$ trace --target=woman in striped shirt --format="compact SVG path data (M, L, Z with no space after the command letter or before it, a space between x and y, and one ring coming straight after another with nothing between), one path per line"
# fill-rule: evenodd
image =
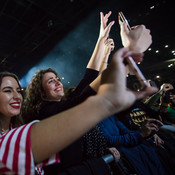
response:
M133 92L127 90L125 81L125 67L123 63L125 57L137 55L141 58L142 54L129 51L126 47L118 51L114 54L110 64L106 70L102 74L101 84L96 95L89 97L86 101L75 107L41 121L34 121L28 124L12 129L13 125L12 119L17 117L19 115L23 99L19 82L16 76L10 73L4 72L0 73L0 125L1 132L0 143L0 174L17 174L22 175L35 174L35 165L43 162L56 153L62 150L84 134L90 129L106 117L119 112L131 106L135 100L142 98L155 92L155 88L151 87L141 92Z

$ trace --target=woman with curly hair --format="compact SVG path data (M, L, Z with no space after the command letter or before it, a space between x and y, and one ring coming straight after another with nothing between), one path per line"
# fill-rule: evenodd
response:
M33 79L31 84L26 88L25 97L23 108L22 113L23 111L23 118L26 123L30 122L31 121L36 119L40 119L39 111L41 107L42 102L43 104L43 99L46 99L46 95L42 85L42 79L45 74L51 72L56 75L55 76L59 77L56 71L50 68L43 70L41 70L35 74L35 77Z
M79 104L85 100L90 96L95 95L98 89L100 82L101 78L99 74L107 67L107 63L109 55L114 48L113 40L108 38L109 32L114 22L111 22L107 25L106 25L111 12L110 12L104 16L101 12L101 24L99 37L95 48L91 58L87 66L85 75L77 87L67 96L65 96L63 85L58 75L54 70L50 69L40 70L35 74L26 90L26 99L24 103L24 120L27 122L37 119L41 120L58 113L68 109ZM105 140L103 136L99 127L95 126L90 132L86 133L83 137L59 154L61 157L65 157L62 160L63 165L67 166L69 160L74 163L81 162L82 158L82 153L84 158L88 158L96 156L98 157L104 155L106 148ZM137 40L139 43L144 38L144 43L138 45L142 45L139 49L143 51L143 48L148 47L151 43L151 38L150 31L142 26L144 25L139 26L129 33L127 30L126 24L122 24L121 32L122 38L122 42L124 39L128 41L122 43L126 43L128 48L132 48L134 50L136 46L138 46ZM96 143L90 142L88 141L95 137ZM139 35L142 39L136 40L139 38L132 37L135 35ZM79 151L83 149L83 152ZM76 157L76 160L73 158ZM98 136L101 135L101 137ZM66 162L63 161L66 160Z
M102 12L100 13L101 19L101 23L99 35L95 48L91 57L87 65L87 68L84 76L82 80L72 93L67 97L66 97L61 80L56 71L50 68L46 69L40 70L34 75L29 86L26 89L26 98L24 102L24 106L23 115L25 121L27 122L31 121L35 119L43 119L53 114L63 111L80 103L87 98L87 97L96 93L91 87L86 87L98 76L99 72L102 72L107 66L108 57L110 53L114 48L114 43L112 39L107 39L111 28L115 21L110 22L107 26L108 19L111 14L111 10L109 13L104 16ZM108 47L107 52L105 49Z
M114 48L114 44L113 40L109 38L107 39L111 28L114 22L110 22L108 26L106 25L111 12L110 12L104 16L101 12L101 22L99 38L98 38L96 46L89 62L84 76L77 87L67 94L65 92L59 76L57 72L50 68L38 71L33 77L30 84L26 89L26 97L24 103L23 113L23 117L26 123L37 119L41 120L51 116L52 115L59 113L79 104L89 97L96 94L97 89L96 87L99 82L100 78L90 86L89 84L97 77L100 72L107 67L107 63L109 55ZM57 165L63 170L72 165L81 163L82 159L88 159L94 157L100 157L104 155L107 151L106 143L101 131L97 125L91 131L86 134L63 151L59 153L61 161L61 164ZM50 174L53 172L59 170L54 170L53 165L51 168L47 167L45 169L46 174ZM89 139L91 140L89 143ZM58 167L55 168L58 169Z

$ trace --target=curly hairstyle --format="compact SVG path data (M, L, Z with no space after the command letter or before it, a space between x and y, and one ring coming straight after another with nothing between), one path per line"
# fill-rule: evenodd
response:
M43 102L43 101L46 97L46 95L42 86L42 79L44 74L50 72L54 73L55 75L59 77L57 72L54 70L50 68L46 69L42 69L37 72L36 73L32 78L32 79L29 86L27 86L25 93L25 98L22 113L23 111L23 119L25 122L26 123L30 122L30 121L38 119L38 118L40 107Z
M5 77L9 77L7 76L14 78L17 82L21 90L21 93L24 100L24 96L23 89L21 86L18 78L17 75L16 75L13 73L6 71L2 72L0 72L0 86L1 86L3 78ZM18 116L15 116L11 118L11 121L10 121L13 127L17 127L23 124L24 123L21 116L21 112ZM1 126L1 120L0 122L0 128Z

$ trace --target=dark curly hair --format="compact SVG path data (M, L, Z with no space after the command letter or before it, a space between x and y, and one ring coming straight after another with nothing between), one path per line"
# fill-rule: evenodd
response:
M46 97L46 95L42 86L42 79L44 74L50 72L54 73L55 75L59 77L58 73L54 70L50 68L46 69L42 69L37 72L33 77L30 84L26 89L25 94L25 98L22 113L23 111L23 119L25 122L26 123L30 122L30 121L38 119L38 118L40 107L43 101Z
M9 77L7 76L14 78L17 82L21 90L22 97L24 98L23 88L21 86L18 78L17 75L16 75L13 73L6 71L2 72L0 72L0 86L1 86L3 78L5 77ZM11 118L11 122L13 127L17 127L23 124L23 121L20 113L18 116L15 116ZM1 121L0 124L1 126Z

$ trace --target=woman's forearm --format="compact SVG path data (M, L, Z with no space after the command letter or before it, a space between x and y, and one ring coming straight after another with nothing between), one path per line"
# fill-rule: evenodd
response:
M89 61L87 65L87 68L93 69L99 71L99 69L100 69L103 58L104 42L104 38L98 38L95 48Z
M109 112L106 107L105 102L95 97L91 97L88 99L83 103L75 107L64 112L60 113L33 125L31 129L31 145L34 158L35 162L38 163L48 158L52 155L57 152L59 152L73 142L84 134L90 129L94 126L100 121L107 116Z

